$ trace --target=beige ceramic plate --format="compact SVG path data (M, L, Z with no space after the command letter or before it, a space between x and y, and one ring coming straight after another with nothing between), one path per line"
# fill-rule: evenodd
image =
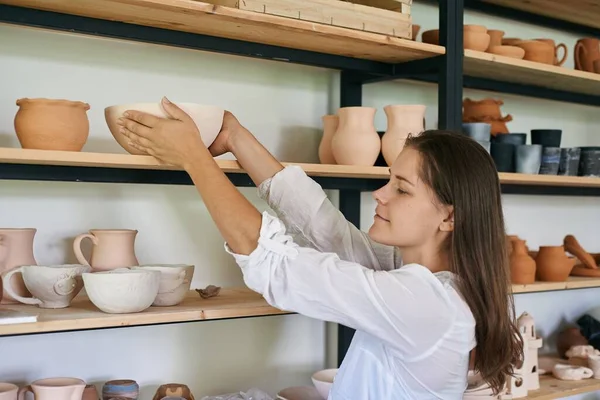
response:
M281 390L277 395L277 399L282 400L324 400L319 394L315 388L307 386L300 387L292 387Z

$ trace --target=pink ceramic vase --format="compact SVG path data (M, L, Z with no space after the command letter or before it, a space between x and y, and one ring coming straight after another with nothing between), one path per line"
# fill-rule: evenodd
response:
M335 159L333 155L331 145L332 139L338 127L339 117L336 115L326 115L322 117L323 125L323 135L318 149L318 153L319 159L322 164L336 164Z
M409 135L419 135L424 129L424 117L426 106L422 105L389 105L384 108L387 118L387 129L382 138L382 150L383 156L388 166L391 166L404 147L406 139Z
M373 166L376 161L381 149L381 141L377 132L374 126L374 117L377 109L370 107L360 107L343 107L338 110L339 124L332 140L332 153L338 165L348 165Z
M13 268L26 265L37 265L33 252L34 242L34 238L37 231L35 228L13 229L8 228L6 229L0 229L0 277L4 276ZM27 289L20 273L12 276L10 281L13 289L17 295L24 297L30 297L31 293ZM19 304L16 300L4 290L0 294L1 300L0 304ZM0 282L0 289L3 287Z

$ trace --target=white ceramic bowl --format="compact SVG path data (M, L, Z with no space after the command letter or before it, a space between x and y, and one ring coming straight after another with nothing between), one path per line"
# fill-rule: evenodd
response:
M332 385L336 375L338 371L337 367L336 369L327 369L315 372L311 378L314 385L317 390L322 397L322 398L326 400L329 394Z
M224 109L217 106L205 105L190 103L175 103L193 119L202 137L204 144L208 147L213 143L219 132L222 126ZM127 151L132 154L143 155L146 154L127 145L128 139L119 132L120 125L117 124L118 118L122 117L123 113L128 110L135 110L144 112L159 117L168 118L160 103L132 103L128 104L114 105L105 108L105 119L110 131L117 142Z
M142 270L157 271L161 273L158 293L152 305L157 306L173 306L181 303L190 289L194 271L194 266L185 264L154 264L150 265L144 265L131 267L132 270Z
M107 313L131 313L140 312L151 306L155 299L158 293L161 274L157 271L143 270L128 270L121 269L114 271L106 271L90 273L85 273L82 275L87 294L91 302L101 310Z

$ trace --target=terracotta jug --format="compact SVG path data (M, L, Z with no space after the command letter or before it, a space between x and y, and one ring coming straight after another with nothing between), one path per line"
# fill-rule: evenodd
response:
M337 164L347 165L374 166L381 149L381 140L374 126L374 117L377 109L370 107L357 107L343 107L338 110L339 122L338 128L332 140L332 151Z
M89 120L86 112L90 109L89 104L77 101L46 99L31 99L23 98L15 102L19 107L14 120L16 134L23 149L31 149L73 151L81 151L89 135Z
M26 392L33 392L35 400L81 400L86 385L83 380L75 378L61 378L51 378L41 379L33 382L29 385L20 389L18 393L18 400L24 400Z
M34 237L37 230L33 228L26 228L24 229L0 229L0 276L3 277L12 269L16 267L28 265L37 265L33 252L33 247ZM27 290L21 274L14 274L10 281L13 291L20 296L25 297L30 297L31 293ZM11 296L3 289L0 304L18 304L19 302Z
M119 268L135 266L139 265L138 261L135 254L135 240L138 230L120 229L111 230L105 229L95 229L86 234L82 234L76 237L73 244L73 249L78 262L82 264L91 266L91 268L97 271L104 271ZM81 248L81 241L86 238L90 239L93 244L91 257L89 262L82 253Z
M545 39L541 38L543 39L534 39L537 41L545 42L554 48L554 65L558 66L562 66L566 60L566 59L568 55L568 50L565 44L563 43L556 45L554 40L550 39ZM558 56L559 49L563 49L563 55L559 60Z
M424 117L426 105L388 105L383 108L387 118L387 128L382 138L382 154L388 166L391 166L404 147L405 142L409 134L415 136L420 134L424 129Z
M512 250L510 254L511 280L513 284L531 284L535 282L536 268L536 263L534 259L529 256L526 241L516 238L512 238L510 242L512 246Z
M593 62L600 58L600 40L595 38L583 38L578 40L575 46L574 51L574 55L575 69L590 72L594 72Z
M332 152L331 145L332 138L338 127L339 119L338 115L326 115L322 117L323 125L323 135L318 149L318 153L319 159L322 164L336 164L335 159Z
M540 246L539 250L536 256L536 263L537 271L536 276L538 280L543 281L562 282L566 281L575 264L576 259L568 257L564 249L564 246Z

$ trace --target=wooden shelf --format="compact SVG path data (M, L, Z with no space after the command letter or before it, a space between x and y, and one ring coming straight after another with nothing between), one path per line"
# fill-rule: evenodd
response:
M546 88L570 92L597 96L600 95L600 74L588 72L540 63L501 56L488 53L469 50L465 50L464 69L465 75L474 77L485 78L514 83L540 86Z
M198 321L291 314L269 306L262 296L246 288L223 288L218 296L203 300L196 291L190 291L184 301L179 305L171 307L152 307L140 313L118 314L111 314L105 313L96 308L85 296L81 295L74 299L70 307L62 309L42 309L35 306L21 305L4 305L0 307L38 314L38 322L7 325L0 325L0 336L80 330L132 326L150 325Z
M373 33L248 11L190 0L1 0L0 4L4 4L74 15L193 33L279 46L383 62L396 63L426 58L444 54L445 48L381 34Z
M600 380L591 378L579 381L565 381L557 379L549 375L540 376L540 389L535 391L529 391L529 395L522 399L527 400L550 400L563 398L580 394L592 392L600 390Z
M94 167L155 170L178 170L178 168L160 163L153 157L111 153L76 152L22 149L18 148L0 148L0 163L34 165L47 165L85 167ZM511 173L499 173L501 184L537 186L570 187L581 187L600 188L600 178L592 177L559 176L547 175L534 175ZM308 175L316 177L328 177L374 179L384 180L389 178L389 169L385 167L371 167L340 165L293 163L282 163L286 165L297 165L303 168ZM233 160L216 160L225 173L245 173L238 162Z
M537 282L527 285L521 285L513 284L512 287L513 293L528 293L548 291L580 289L587 288L600 287L600 278L573 277L569 277L566 282Z
M600 0L571 0L567 1L561 0L482 0L483 2L515 9L535 14L557 19L595 28L600 28Z

